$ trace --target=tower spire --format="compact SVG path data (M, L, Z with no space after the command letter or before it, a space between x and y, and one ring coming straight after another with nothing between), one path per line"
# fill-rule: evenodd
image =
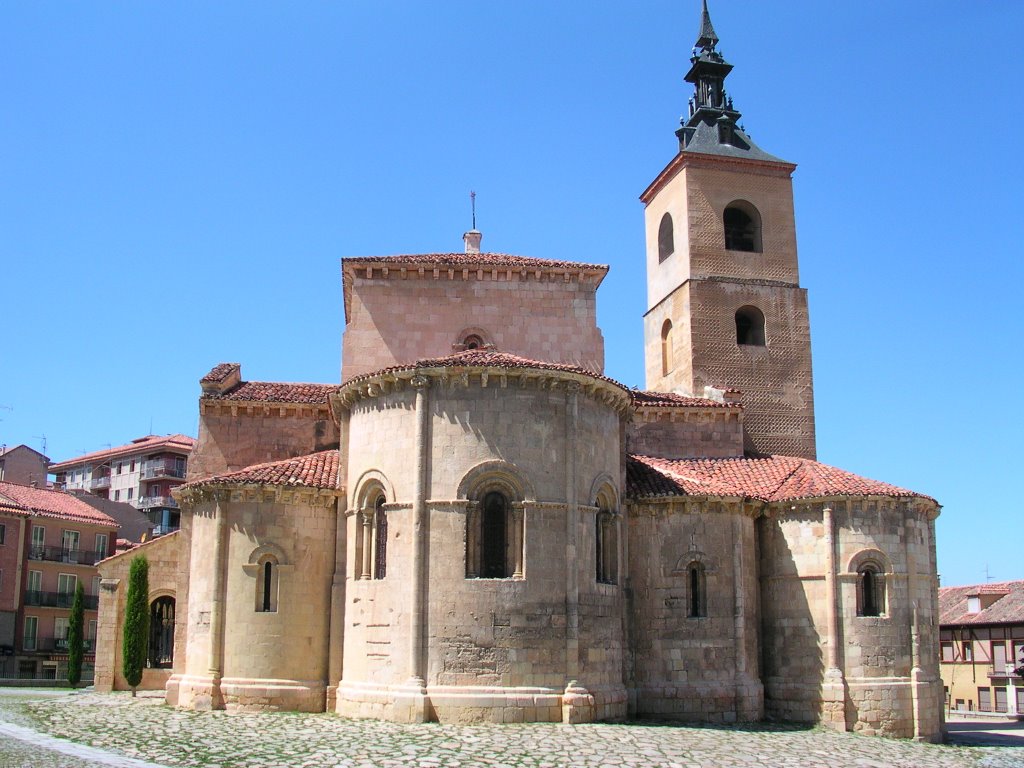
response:
M719 40L713 26L707 4L707 0L702 0L702 14L700 31L694 47L704 50L713 51Z

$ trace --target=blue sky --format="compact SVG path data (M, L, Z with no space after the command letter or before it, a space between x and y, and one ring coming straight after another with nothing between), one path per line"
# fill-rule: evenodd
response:
M609 376L642 386L643 232L639 194L676 152L675 130L691 90L682 80L699 22L699 1L625 2L88 3L12 2L0 6L0 64L5 100L0 115L0 259L6 334L0 349L0 442L42 446L55 461L153 432L196 434L198 378L219 361L239 361L246 379L337 382L343 319L338 260L341 256L458 250L469 223L468 191L475 188L485 250L610 264L598 298ZM725 56L736 67L727 84L750 135L767 151L800 164L794 176L802 284L810 291L819 460L933 495L945 506L938 527L939 567L945 584L1021 578L1022 500L1014 483L1021 372L1019 292L1024 225L1020 205L1024 4L1016 0L977 2L712 2L712 14Z

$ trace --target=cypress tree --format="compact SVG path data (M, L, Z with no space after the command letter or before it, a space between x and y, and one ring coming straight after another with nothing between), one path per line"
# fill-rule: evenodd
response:
M135 697L137 686L141 681L147 655L149 638L148 581L148 561L144 555L138 555L131 561L126 601L122 654L122 672Z
M82 582L78 581L71 608L69 620L67 637L68 657L67 680L72 687L77 686L81 680L84 649L84 588Z

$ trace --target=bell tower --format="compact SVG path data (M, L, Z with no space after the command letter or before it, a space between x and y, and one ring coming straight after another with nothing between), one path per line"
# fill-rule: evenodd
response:
M816 457L809 321L806 289L800 288L791 177L796 166L761 150L738 123L740 116L724 86L732 67L717 49L719 41L704 0L700 29L685 79L695 90L677 132L679 152L641 195L645 208L648 309L644 316L646 388L703 396L705 387L740 389L745 410L745 450L753 453Z

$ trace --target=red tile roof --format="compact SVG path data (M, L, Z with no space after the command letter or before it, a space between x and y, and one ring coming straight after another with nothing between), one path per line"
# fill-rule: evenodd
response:
M599 270L605 272L610 268L606 265L528 257L493 252L465 253L449 253L406 254L387 256L348 257L342 259L343 267L347 265L400 266L418 265L433 266L478 267L488 268L492 267L553 269L568 270Z
M150 435L134 440L128 444L86 454L51 465L49 469L50 473L58 472L87 463L101 463L114 458L149 453L164 449L187 453L194 447L195 441L192 437L182 434L164 436Z
M775 502L834 496L882 496L930 498L906 489L861 477L849 472L807 459L777 455L751 458L700 458L676 460L643 456L630 456L627 465L627 495L633 498L652 498L668 496L723 496L747 498Z
M254 465L237 471L222 474L189 483L181 487L188 489L218 485L247 485L252 484L320 488L333 490L338 488L338 473L340 462L340 453L336 448L311 454L279 461Z
M421 359L413 363L392 366L388 368L354 377L343 383L343 387L355 382L394 372L431 368L462 368L517 369L534 369L579 374L609 383L628 392L625 386L614 380L576 365L539 361L511 354L477 349L460 352L446 357Z
M0 482L0 506L4 511L25 516L40 516L119 528L118 524L115 520L81 501L74 495L59 491L47 490L4 482Z
M338 385L330 384L263 382L249 382L243 381L236 386L222 393L203 393L200 399L207 400L310 404L327 404L330 395L338 390Z
M706 407L743 409L742 404L714 400L709 398L695 397L663 392L636 390L631 390L634 405L638 407Z
M940 625L994 624L1024 624L1024 580L1012 581L975 585L944 587L939 589ZM1000 593L1004 594L988 607L976 613L969 613L967 609L968 597L974 595L988 595Z
M213 383L225 380L232 372L241 368L240 363L220 363L214 367L211 371L201 378L199 382Z

